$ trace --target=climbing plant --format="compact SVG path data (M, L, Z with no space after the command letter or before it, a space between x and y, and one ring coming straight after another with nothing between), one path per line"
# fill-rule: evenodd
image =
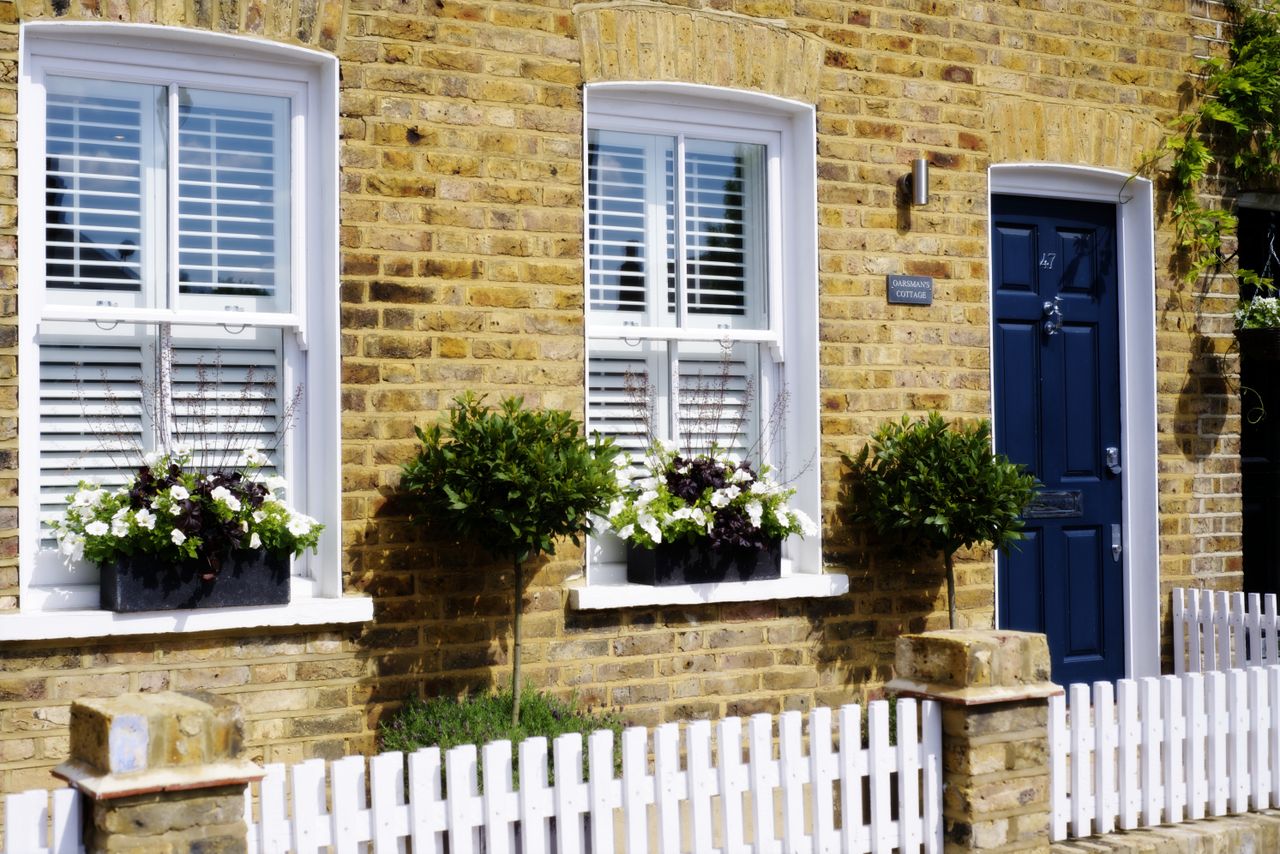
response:
M1236 218L1230 211L1203 205L1200 195L1210 183L1230 178L1238 187L1267 188L1280 182L1280 2L1270 0L1258 4L1250 0L1227 0L1231 36L1226 55L1207 58L1199 64L1199 82L1193 107L1175 120L1174 131L1162 144L1150 162L1164 164L1170 193L1170 214L1185 277L1189 282L1223 261L1223 238L1236 227ZM1241 271L1241 277L1256 284L1270 285L1250 271Z

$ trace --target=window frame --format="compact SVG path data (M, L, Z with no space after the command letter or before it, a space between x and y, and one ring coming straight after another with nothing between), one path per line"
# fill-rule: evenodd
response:
M677 328L620 326L593 323L590 306L591 269L584 263L586 361L590 359L592 340L645 339L719 342L727 333L733 342L754 342L769 349L789 398L783 437L792 469L784 475L798 491L793 505L820 520L820 436L818 420L818 303L816 113L814 106L770 95L694 84L647 82L595 82L585 87L583 133L584 255L590 252L588 144L592 130L674 134L753 143L762 131L773 136L766 166L766 328L751 330ZM848 576L823 573L821 535L790 539L786 545L783 579L653 588L627 584L616 563L601 561L598 544L589 542L584 580L571 589L570 606L582 609L840 595L848 590ZM584 380L584 401L590 393Z
M67 585L43 590L31 584L39 537L39 490L23 490L19 498L19 612L0 616L0 640L24 637L74 637L208 629L226 626L317 624L366 620L372 617L371 599L342 597L338 288L338 65L336 57L314 50L228 35L157 26L95 22L27 22L20 29L18 140L19 478L26 483L39 483L39 337L42 323L85 319L84 306L48 304L43 285L45 258L44 77L108 62L121 71L120 79L163 85L168 83L289 97L291 242L289 247L290 303L286 312L233 312L143 307L94 307L94 319L108 321L238 326L246 322L282 330L285 348L295 350L279 380L282 395L302 384L305 437L289 443L290 500L326 525L318 554L308 555L294 574L291 605L121 616L96 610L96 585ZM38 621L62 625L40 626L32 620L56 612L60 619ZM92 606L86 605L85 593L95 593Z

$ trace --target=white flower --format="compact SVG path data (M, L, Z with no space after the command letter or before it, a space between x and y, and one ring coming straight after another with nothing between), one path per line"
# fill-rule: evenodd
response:
M250 537L248 547L252 549L257 549L262 547L261 539L258 533L254 532Z
M170 538L175 545L181 545L186 541L187 537L181 530L175 528L171 531Z
M740 468L735 468L730 477L730 483L742 483L751 479L752 475L748 470Z
M260 510L255 510L252 515L253 521L256 523L261 523L266 516L264 512Z
M143 455L143 462L148 468L153 467L163 459L163 453L159 451L152 451Z
M78 535L69 532L67 536L60 538L59 545L59 551L68 563L79 561L83 556L83 547L84 543L83 538Z
M112 519L114 520L118 520L122 519L128 514L129 510L129 506L122 506L113 514Z
M757 495L762 495L766 494L770 491L770 487L765 482L757 481L752 483L748 490L750 494Z
M639 517L637 523L650 537L655 544L662 543L662 532L655 518L650 515L646 514Z
M264 483L267 490L273 493L285 490L288 483L287 479L278 475L274 475L267 477Z
M171 449L171 456L181 461L191 456L192 450L191 444L183 443L175 443Z
M169 493L171 498L175 501L180 501L187 500L190 496L188 490L180 484L175 484L170 487Z
M617 485L624 488L630 485L630 477L627 470L622 468L615 469L615 480Z
M109 530L108 524L100 520L96 520L85 526L85 533L92 536L104 536Z
M316 521L303 514L298 513L294 513L289 516L286 527L291 534L296 537L301 537L310 533Z
M219 486L210 491L210 496L214 501L222 504L234 513L241 509L241 501L236 497L225 486Z
M241 453L240 458L241 465L246 466L259 467L264 465L268 462L268 458L260 449L255 446L246 447Z
M115 518L111 525L111 532L114 537L122 538L128 535L129 531L129 525L127 520L120 518Z
M678 444L668 439L658 439L656 443L659 449L663 452L670 454L676 454L680 451Z
M635 499L634 506L637 511L644 508L658 497L658 493L654 490L650 489L643 492Z
M135 520L139 527L148 530L154 530L156 519L155 515L145 508L138 510L135 514Z
M785 528L789 528L792 524L792 518L786 508L781 506L774 509L774 517L779 525Z
M745 509L753 528L759 528L762 520L763 508L759 501L751 501L746 505Z
M618 537L624 540L628 540L633 536L635 527L633 524L628 524L617 531Z
M240 526L241 530L244 534L248 532L249 528L247 521L241 519Z
M94 507L99 503L104 493L95 487L91 487L86 489L80 489L74 495L70 506L79 508Z
M626 501L620 498L612 500L607 512L607 518L612 519L619 515L626 508Z
M721 489L715 490L712 494L710 502L713 507L720 508L727 506L736 498L741 494L740 488L735 485L731 485Z
M814 521L806 514L800 510L791 510L791 517L800 525L802 536L810 536L814 535L818 532L818 528Z

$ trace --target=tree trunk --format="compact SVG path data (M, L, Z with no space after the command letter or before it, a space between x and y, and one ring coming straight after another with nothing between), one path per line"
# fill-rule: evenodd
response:
M946 572L947 593L949 614L949 624L951 629L956 629L955 582L953 559L953 553L948 552L944 554L944 560Z
M523 582L522 563L518 558L514 561L515 587L513 613L512 675L512 696L513 700L512 721L513 728L518 726L519 722L521 691L521 677L522 629L521 615L522 611L522 594Z

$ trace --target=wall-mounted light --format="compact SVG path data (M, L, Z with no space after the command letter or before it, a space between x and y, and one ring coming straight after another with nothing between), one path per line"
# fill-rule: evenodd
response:
M912 161L912 168L910 173L902 177L901 182L904 194L909 198L912 205L919 206L926 205L929 201L929 163L927 158L917 158Z

